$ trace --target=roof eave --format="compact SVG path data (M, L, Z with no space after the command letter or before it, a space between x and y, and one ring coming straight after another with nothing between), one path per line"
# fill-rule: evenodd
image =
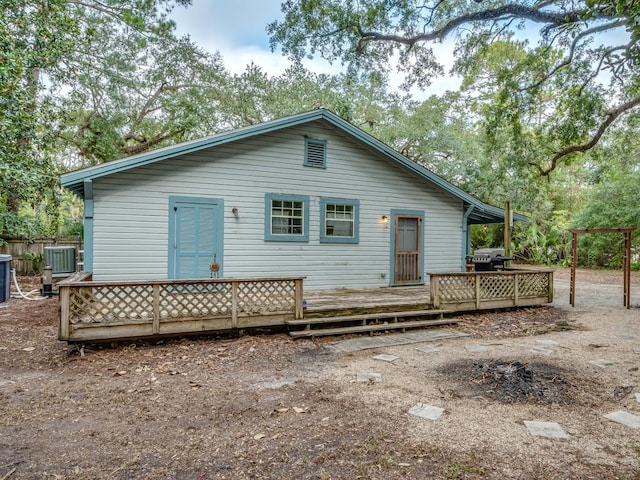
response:
M477 223L500 223L505 215L503 210L486 204L396 151L371 135L326 109L315 110L255 125L245 127L229 132L214 135L201 139L188 142L92 167L64 174L60 177L62 186L84 197L84 182L169 158L190 153L223 144L317 120L323 120L349 134L367 146L394 160L404 167L461 200L467 205L474 207L476 218L479 212L483 221ZM514 221L527 221L526 217L514 213Z

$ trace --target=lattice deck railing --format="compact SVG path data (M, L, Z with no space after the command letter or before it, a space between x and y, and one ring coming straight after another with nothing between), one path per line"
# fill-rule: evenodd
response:
M283 325L286 319L298 319L303 317L303 277L281 278L228 279L104 282L70 280L59 283L61 312L59 339L69 341L92 340L106 340L143 337L167 334L184 334L249 327Z
M434 308L442 308L448 306L456 310L475 310L536 305L553 302L553 270L543 270L511 270L491 272L441 273L430 275L431 298Z

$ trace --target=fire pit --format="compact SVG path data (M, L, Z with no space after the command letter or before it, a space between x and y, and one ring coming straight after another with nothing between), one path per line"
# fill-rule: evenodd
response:
M449 364L443 369L444 373L451 375L458 379L466 395L470 394L485 397L505 403L522 403L567 404L572 403L576 395L572 393L575 387L572 383L565 380L566 372L559 367L541 362L537 362L528 364L513 360L509 361L501 360L482 360L474 361L466 360Z

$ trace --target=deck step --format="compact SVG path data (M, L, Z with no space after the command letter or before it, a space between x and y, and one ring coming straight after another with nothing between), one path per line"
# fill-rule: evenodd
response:
M311 337L335 335L389 330L398 329L416 328L420 327L441 325L455 323L457 321L453 319L439 319L435 320L423 320L396 322L391 323L366 325L346 327L327 328L315 329L308 329L296 331L290 331L289 335L294 338L303 337Z
M454 313L450 310L445 310L428 309L424 310L403 311L395 312L386 312L327 317L309 318L290 320L286 321L287 325L303 325L328 324L355 321L363 321L374 320L391 319L396 320L400 318L424 316L437 316L441 319L444 314Z

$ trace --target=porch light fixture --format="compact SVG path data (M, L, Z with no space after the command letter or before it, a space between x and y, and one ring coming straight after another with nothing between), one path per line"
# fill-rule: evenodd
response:
M239 215L238 208L234 207L232 209L232 213L237 220L239 217Z
M386 215L382 215L381 218L381 220L383 224L387 224L389 220L389 217Z

